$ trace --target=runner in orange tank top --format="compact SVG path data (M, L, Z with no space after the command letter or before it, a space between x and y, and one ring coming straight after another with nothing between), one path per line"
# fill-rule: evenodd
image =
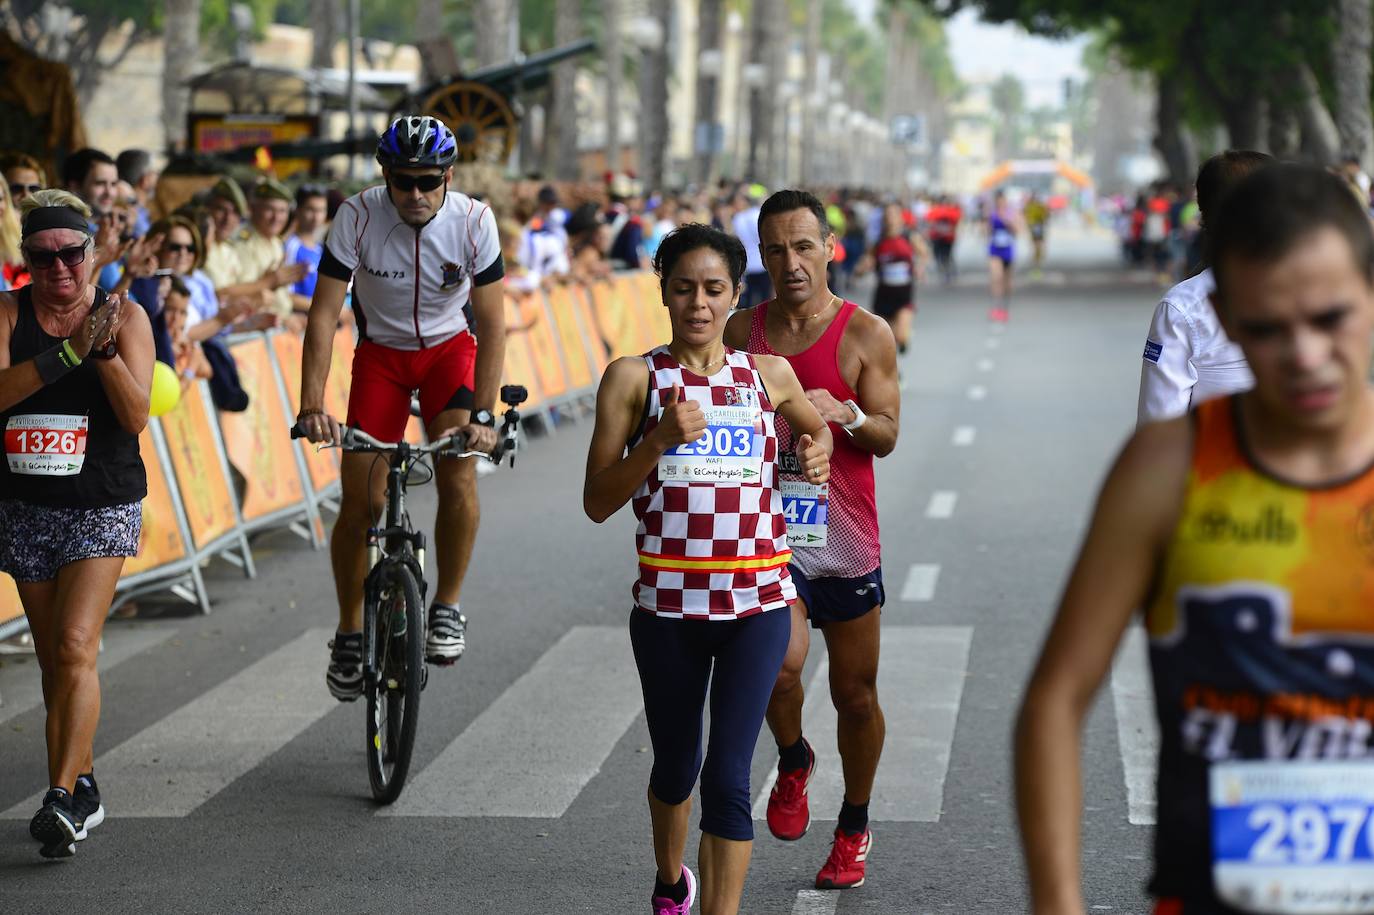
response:
M793 559L790 570L799 595L793 609L792 639L766 717L780 751L777 782L770 795L767 818L770 830L778 839L795 840L805 835L811 820L807 791L817 755L802 734L802 672L809 648L808 622L824 634L830 658L830 692L838 714L839 749L846 788L831 852L815 879L818 888L839 889L862 885L873 837L868 825L868 807L886 729L877 693L880 613L884 595L872 460L892 452L898 437L900 398L894 337L885 321L833 294L825 281L836 243L820 201L807 192L786 189L771 196L759 211L761 253L778 297L732 316L726 331L726 345L787 359L835 438L831 482L825 490L810 485L792 467L780 466ZM785 455L792 434L780 423L781 452Z
M1308 166L1271 166L1252 174L1231 191L1207 231L1217 289L1211 298L1227 334L1240 345L1256 379L1252 391L1200 405L1188 416L1140 426L1110 472L1020 713L1016 741L1017 797L1034 913L1083 913L1079 865L1081 725L1134 612L1144 609L1160 734L1155 863L1149 891L1158 901L1156 915L1374 913L1374 748L1374 391L1368 384L1374 316L1374 238L1368 217L1340 179Z

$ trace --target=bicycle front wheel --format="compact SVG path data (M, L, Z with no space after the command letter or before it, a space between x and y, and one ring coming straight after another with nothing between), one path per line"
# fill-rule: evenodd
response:
M370 650L375 653L367 669L376 672L366 680L367 714L367 754L369 775L373 796L379 803L390 804L400 795L407 776L417 729L424 672L424 628L423 607L417 582L411 569L402 561L390 561L377 570L377 579L365 609L365 624L372 635Z

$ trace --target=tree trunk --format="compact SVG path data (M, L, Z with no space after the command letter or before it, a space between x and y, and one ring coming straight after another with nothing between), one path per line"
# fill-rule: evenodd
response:
M1374 39L1374 18L1371 14L1371 0L1338 0L1338 26L1332 53L1332 66L1337 99L1335 117L1342 154L1358 156L1365 171L1374 171L1374 127L1371 123L1371 44Z
M606 108L606 169L612 176L620 171L620 92L624 74L624 63L622 58L620 28L621 0L601 0L605 30L605 44L604 51L606 70L605 104Z
M1302 136L1301 123L1290 99L1282 95L1276 95L1269 98L1268 111L1268 139L1269 153L1281 159L1290 160L1298 158L1302 152Z
M1163 159L1171 182L1179 187L1186 188L1193 184L1196 167L1196 152L1191 138L1182 128L1182 77L1177 72L1157 77L1156 130L1153 143Z
M1318 164L1327 165L1337 164L1341 151L1341 138L1335 123L1322 99L1320 87L1315 75L1307 64L1303 63L1297 68L1295 81L1298 89L1296 112L1302 131L1304 152ZM1369 116L1369 100L1367 94L1364 103L1366 121Z
M475 69L507 62L512 59L512 29L518 21L519 9L514 0L476 0L474 6Z
M414 33L417 37L416 44L421 60L423 82L427 84L447 79L461 71L452 39L440 26L444 18L444 0L418 0ZM332 7L338 7L337 0L315 0Z
M697 166L696 180L704 187L712 183L716 176L717 150L714 145L717 139L723 137L723 126L719 120L717 99L723 65L721 42L722 0L700 0L698 15L698 33L699 55L713 55L716 61L712 73L699 66L696 91L696 109L694 119L693 152Z
M191 77L199 55L199 34L201 14L201 0L166 0L164 11L164 68L162 84L163 122L168 150L185 150L187 140L187 116L189 105L189 92L185 83Z
M336 0L310 0L310 26L312 30L312 45L311 66L315 68L334 68L334 49L343 32L342 21L342 5ZM417 30L417 35L425 32Z
M1237 99L1229 99L1222 107L1222 118L1227 130L1229 148L1239 150L1260 150L1264 149L1263 134L1265 103L1263 97L1256 93Z
M562 62L554 67L550 89L550 99L545 142L547 170L556 179L566 181L577 180L581 173L578 146L579 123L576 91L577 63L571 60ZM562 46L577 40L580 34L581 4L578 0L555 0L554 46Z
M656 47L649 47L642 50L641 65L639 136L640 143L639 176L646 194L661 190L664 186L666 171L668 136L668 46L671 40L670 30L672 23L672 0L650 0L648 13L659 25L663 41Z
M765 74L763 87L751 89L749 162L748 177L751 181L770 180L777 172L780 148L777 142L777 86L782 82L785 47L788 22L786 0L754 0L751 48L753 63L762 65Z

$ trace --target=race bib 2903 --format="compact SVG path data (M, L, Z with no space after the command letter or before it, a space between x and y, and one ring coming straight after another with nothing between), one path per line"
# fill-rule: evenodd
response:
M828 498L828 484L813 484L802 481L782 480L780 484L787 535L788 548L822 548L827 544Z
M1335 915L1374 912L1374 761L1289 762L1285 761L1244 761L1213 764L1209 774L1214 880L1218 897L1242 911L1280 915Z
M79 475L84 464L89 424L89 417L82 415L50 414L24 414L10 417L5 427L5 451L10 473L28 475L57 476Z
M709 406L702 408L709 426L698 440L674 447L660 457L658 465L659 479L663 481L756 483L761 479L764 436L762 413L757 407L731 406Z

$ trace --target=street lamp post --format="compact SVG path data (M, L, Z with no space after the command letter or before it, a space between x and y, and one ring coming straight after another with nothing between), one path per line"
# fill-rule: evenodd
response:
M756 181L758 174L758 155L761 142L764 138L760 134L760 124L756 123L761 108L759 96L759 91L767 79L767 67L761 63L754 62L745 65L742 69L743 84L747 89L747 97L750 101L750 121L748 147L748 158L745 178Z

